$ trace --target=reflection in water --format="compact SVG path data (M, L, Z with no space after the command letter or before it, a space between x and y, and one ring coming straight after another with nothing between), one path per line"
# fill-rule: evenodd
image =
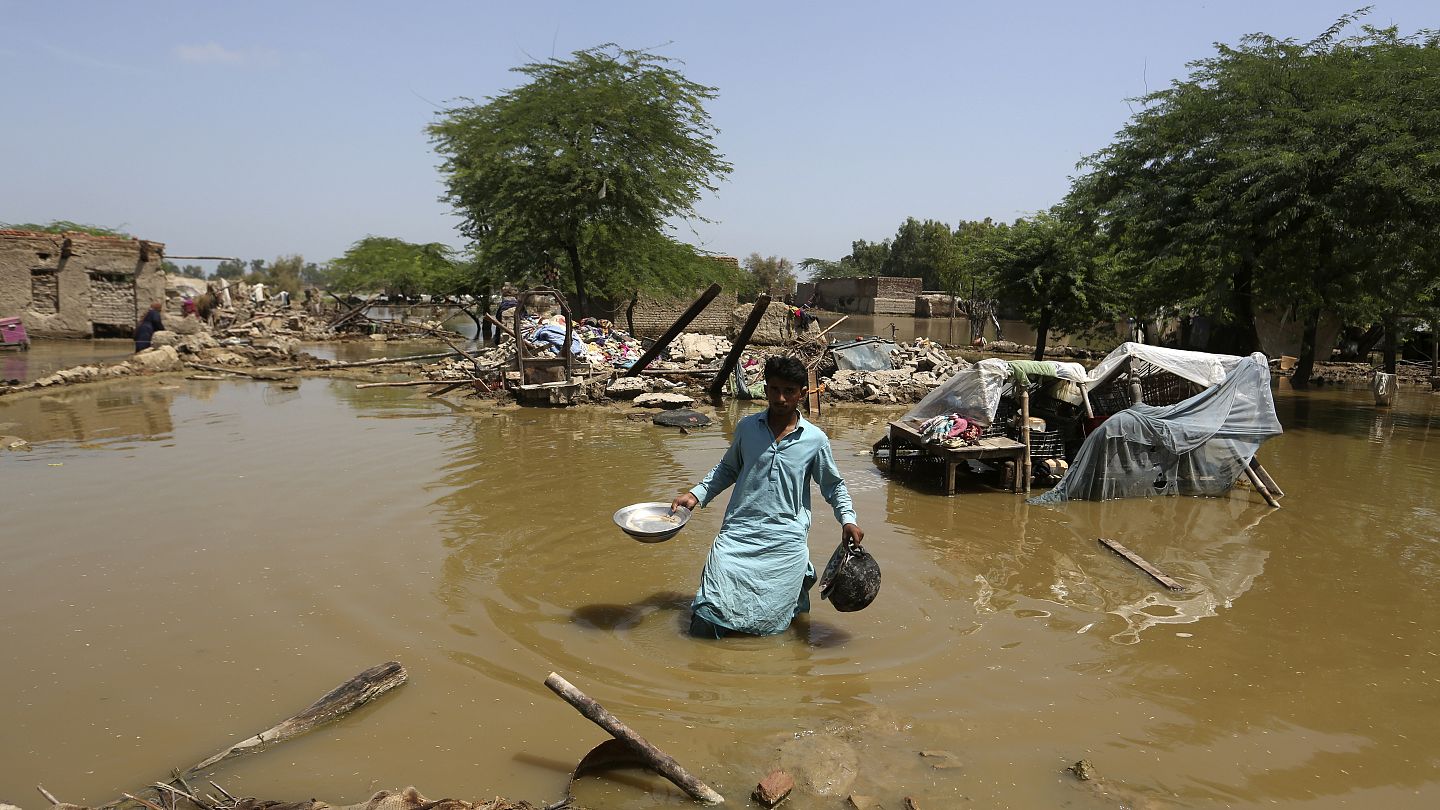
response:
M823 417L885 579L879 600L864 612L842 615L821 601L785 635L707 642L685 636L686 611L724 503L702 511L670 542L637 544L609 522L619 505L667 498L698 480L722 453L739 410L721 413L716 427L685 435L607 410L466 412L403 389L356 390L350 382L307 379L297 392L251 383L136 380L0 401L0 431L34 441L29 453L0 453L7 533L0 589L6 596L0 666L7 673L0 795L64 783L68 799L98 804L146 777L274 722L365 666L396 657L413 673L406 688L319 734L229 766L226 781L255 794L360 801L380 786L414 783L432 794L556 798L565 770L602 736L539 684L557 670L729 796L742 797L775 762L835 764L789 801L801 810L836 806L816 785L839 786L895 806L908 794L925 806L1110 806L1056 777L1063 765L1085 756L1137 795L1181 807L1378 804L1427 806L1440 799L1434 766L1440 740L1432 715L1440 610L1429 596L1440 581L1435 398L1402 395L1397 408L1377 413L1364 391L1278 395L1285 435L1265 446L1265 464L1289 494L1277 512L1243 491L1222 499L1171 498L1032 507L1007 492L966 492L950 499L886 481L865 453L891 411L831 409ZM684 798L645 779L592 780L583 787L587 807L684 806ZM1170 595L1095 538L1117 538L1187 586ZM822 508L811 539L816 563L825 562L839 531Z

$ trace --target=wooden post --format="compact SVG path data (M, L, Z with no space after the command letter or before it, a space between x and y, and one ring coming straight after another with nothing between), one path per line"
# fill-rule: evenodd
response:
M622 376L632 377L638 374L663 351L676 336L692 321L696 318L721 291L721 286L716 282L710 286L691 306L674 321L670 327Z
M738 361L743 350L748 343L770 303L770 295L760 294L752 310L720 368L719 372L711 383L709 389L710 398L717 401L721 399L726 381Z
M812 367L807 369L807 395L806 402L807 412L814 418L819 418L821 405L820 386L816 369Z
M1087 418L1094 418L1094 413L1092 405L1088 397L1088 389L1085 383L1078 383L1079 387L1081 391L1084 408Z
M1276 498L1269 490L1260 478L1255 469L1247 465L1244 469L1245 474L1254 488L1261 494L1264 499L1271 507L1280 508L1280 504Z
M544 681L545 685L587 718L627 745L644 759L651 768L683 790L694 799L708 805L720 804L724 802L723 796L687 772L677 761L654 746L601 706L556 673L551 672Z
M1259 463L1258 456L1251 459L1250 465L1259 478L1272 493L1278 498L1283 498L1285 494L1282 489L1278 486L1265 468Z
M1130 396L1132 405L1143 404L1143 386L1135 370L1134 357L1126 359L1126 368L1129 379Z
M1021 440L1025 447L1022 466L1022 491L1028 493L1031 488L1032 466L1030 434L1030 415L1028 390L1021 387L1020 397L1021 405Z

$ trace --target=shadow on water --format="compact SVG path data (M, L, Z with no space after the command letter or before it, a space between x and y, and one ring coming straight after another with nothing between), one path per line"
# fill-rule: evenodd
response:
M574 622L585 628L609 631L634 629L644 617L657 611L671 611L675 613L674 623L678 631L683 632L688 626L691 595L672 591L664 591L630 604L600 604L586 605L575 609L571 615Z

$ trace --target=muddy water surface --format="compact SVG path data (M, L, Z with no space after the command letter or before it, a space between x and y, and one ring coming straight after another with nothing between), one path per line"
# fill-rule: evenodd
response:
M823 416L886 580L877 604L858 614L838 614L825 603L780 637L707 643L682 636L685 609L722 511L717 503L666 544L636 544L611 526L610 513L628 502L663 499L700 478L722 453L737 411L688 436L604 410L465 412L402 389L355 390L352 383L311 378L297 392L251 382L126 381L0 401L0 432L32 441L27 451L0 451L0 665L7 697L0 710L0 796L33 807L37 781L70 802L99 803L142 786L282 719L361 668L394 658L410 669L410 683L332 727L220 768L217 778L234 793L357 802L379 788L417 784L428 796L559 798L567 770L604 735L540 684L549 671L562 673L740 805L758 777L777 760L807 765L811 783L794 808L833 808L854 792L894 809L909 794L923 807L1113 807L1150 799L1156 806L1433 807L1440 802L1440 540L1440 398L1407 391L1394 410L1376 411L1361 392L1279 393L1286 434L1265 447L1265 464L1289 493L1283 511L1266 510L1252 494L1039 507L971 483L954 499L936 495L933 483L887 481L864 454L890 412L836 409ZM595 808L683 807L683 795L651 778L631 775L584 784L582 803ZM1094 541L1100 535L1119 539L1188 586L1171 595ZM823 505L811 533L812 557L822 565L839 534ZM1107 795L1075 784L1061 769L1083 756L1107 779Z

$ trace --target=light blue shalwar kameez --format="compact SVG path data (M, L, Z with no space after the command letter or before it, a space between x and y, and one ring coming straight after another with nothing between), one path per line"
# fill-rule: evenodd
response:
M857 522L851 499L837 468L827 435L801 415L796 428L777 443L767 422L767 410L740 419L731 445L719 464L691 491L702 508L728 487L734 485L720 531L710 551L692 607L693 614L717 626L755 635L777 634L787 628L798 611L808 608L808 599L802 599L816 577L809 560L807 540L811 521L810 481L815 481L841 524Z

